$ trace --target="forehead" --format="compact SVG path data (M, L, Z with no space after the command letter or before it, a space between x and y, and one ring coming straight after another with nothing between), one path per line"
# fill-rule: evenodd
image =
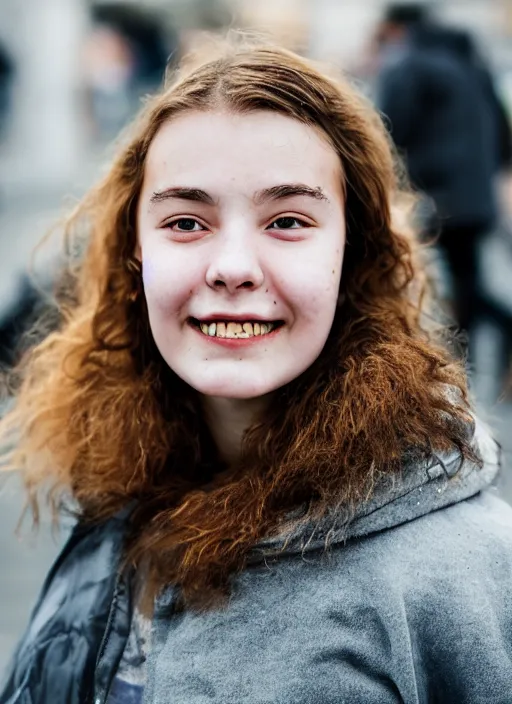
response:
M244 184L255 189L267 186L270 181L274 183L299 180L334 191L342 190L342 170L339 157L326 136L320 130L277 112L264 110L241 114L224 111L188 112L170 120L161 127L150 146L146 162L145 186L155 189L170 187L170 178L179 180L180 185L199 185L213 188L230 183Z

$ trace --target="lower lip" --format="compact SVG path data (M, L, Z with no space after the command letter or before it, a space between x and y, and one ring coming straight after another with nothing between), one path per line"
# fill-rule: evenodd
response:
M284 326L282 325L271 332L261 335L257 335L247 338L223 338L215 336L209 336L205 334L194 325L189 322L189 325L202 339L227 348L234 349L238 349L251 346L257 344L273 339L281 330Z

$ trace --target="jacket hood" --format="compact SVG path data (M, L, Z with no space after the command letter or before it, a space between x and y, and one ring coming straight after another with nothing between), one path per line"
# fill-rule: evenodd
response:
M498 474L500 466L500 447L480 420L475 419L471 429L472 443L482 460L481 466L469 461L462 461L459 453L439 454L424 462L405 462L401 474L382 478L377 485L370 500L363 503L351 514L342 508L334 508L325 516L317 521L303 520L298 516L292 516L288 525L277 535L260 542L252 551L250 562L270 556L302 553L321 549L352 539L362 537L409 522L445 507L466 500L492 485Z
M447 51L460 59L470 62L475 58L476 50L474 43L470 35L465 30L437 25L433 23L422 23L415 26L411 31L411 42L413 46L425 49L433 49Z

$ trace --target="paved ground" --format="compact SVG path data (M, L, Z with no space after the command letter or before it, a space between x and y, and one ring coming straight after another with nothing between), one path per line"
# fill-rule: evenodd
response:
M14 530L22 508L22 496L16 478L0 477L0 564L2 568L0 572L0 672L3 670L14 645L27 620L30 609L47 570L64 538L63 534L52 539L48 518L44 520L38 538L33 540L27 527L22 540L14 537ZM29 192L24 192L18 188L7 188L2 199L2 185L0 172L0 314L7 307L19 280L20 273L32 249L45 227L52 222L59 210L62 193L42 188ZM483 412L494 426L505 449L505 467L501 483L503 495L512 502L512 463L508 461L512 456L512 403L491 407L491 401L494 395L493 360L494 348L493 331L485 328L481 333L480 375L477 380L476 391L484 401ZM510 275L505 263L501 263L501 276L510 280Z

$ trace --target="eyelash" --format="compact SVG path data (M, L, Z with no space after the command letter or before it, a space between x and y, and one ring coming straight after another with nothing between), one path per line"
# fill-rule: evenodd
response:
M311 227L311 225L305 221L293 216L288 216L280 216L276 218L267 226L266 230L293 230ZM206 229L197 219L190 217L181 217L170 221L164 225L164 228L173 229L173 226L182 221L191 221L200 226L203 230ZM272 228L271 226L280 220L291 220L296 222L300 227L278 228ZM184 233L196 233L202 231L194 229L195 230L172 230L181 234Z
M173 226L182 221L190 221L195 223L199 225L203 230L206 229L199 221L194 218L190 217L181 217L170 221L164 224L164 228L173 229ZM184 233L193 233L201 230L178 230L175 232Z
M289 230L300 229L304 228L311 227L311 225L305 221L293 216L288 216L280 216L271 222L267 229L275 229L280 230L278 229ZM285 228L271 228L270 226L280 220L290 220L294 221L299 224L299 227Z

